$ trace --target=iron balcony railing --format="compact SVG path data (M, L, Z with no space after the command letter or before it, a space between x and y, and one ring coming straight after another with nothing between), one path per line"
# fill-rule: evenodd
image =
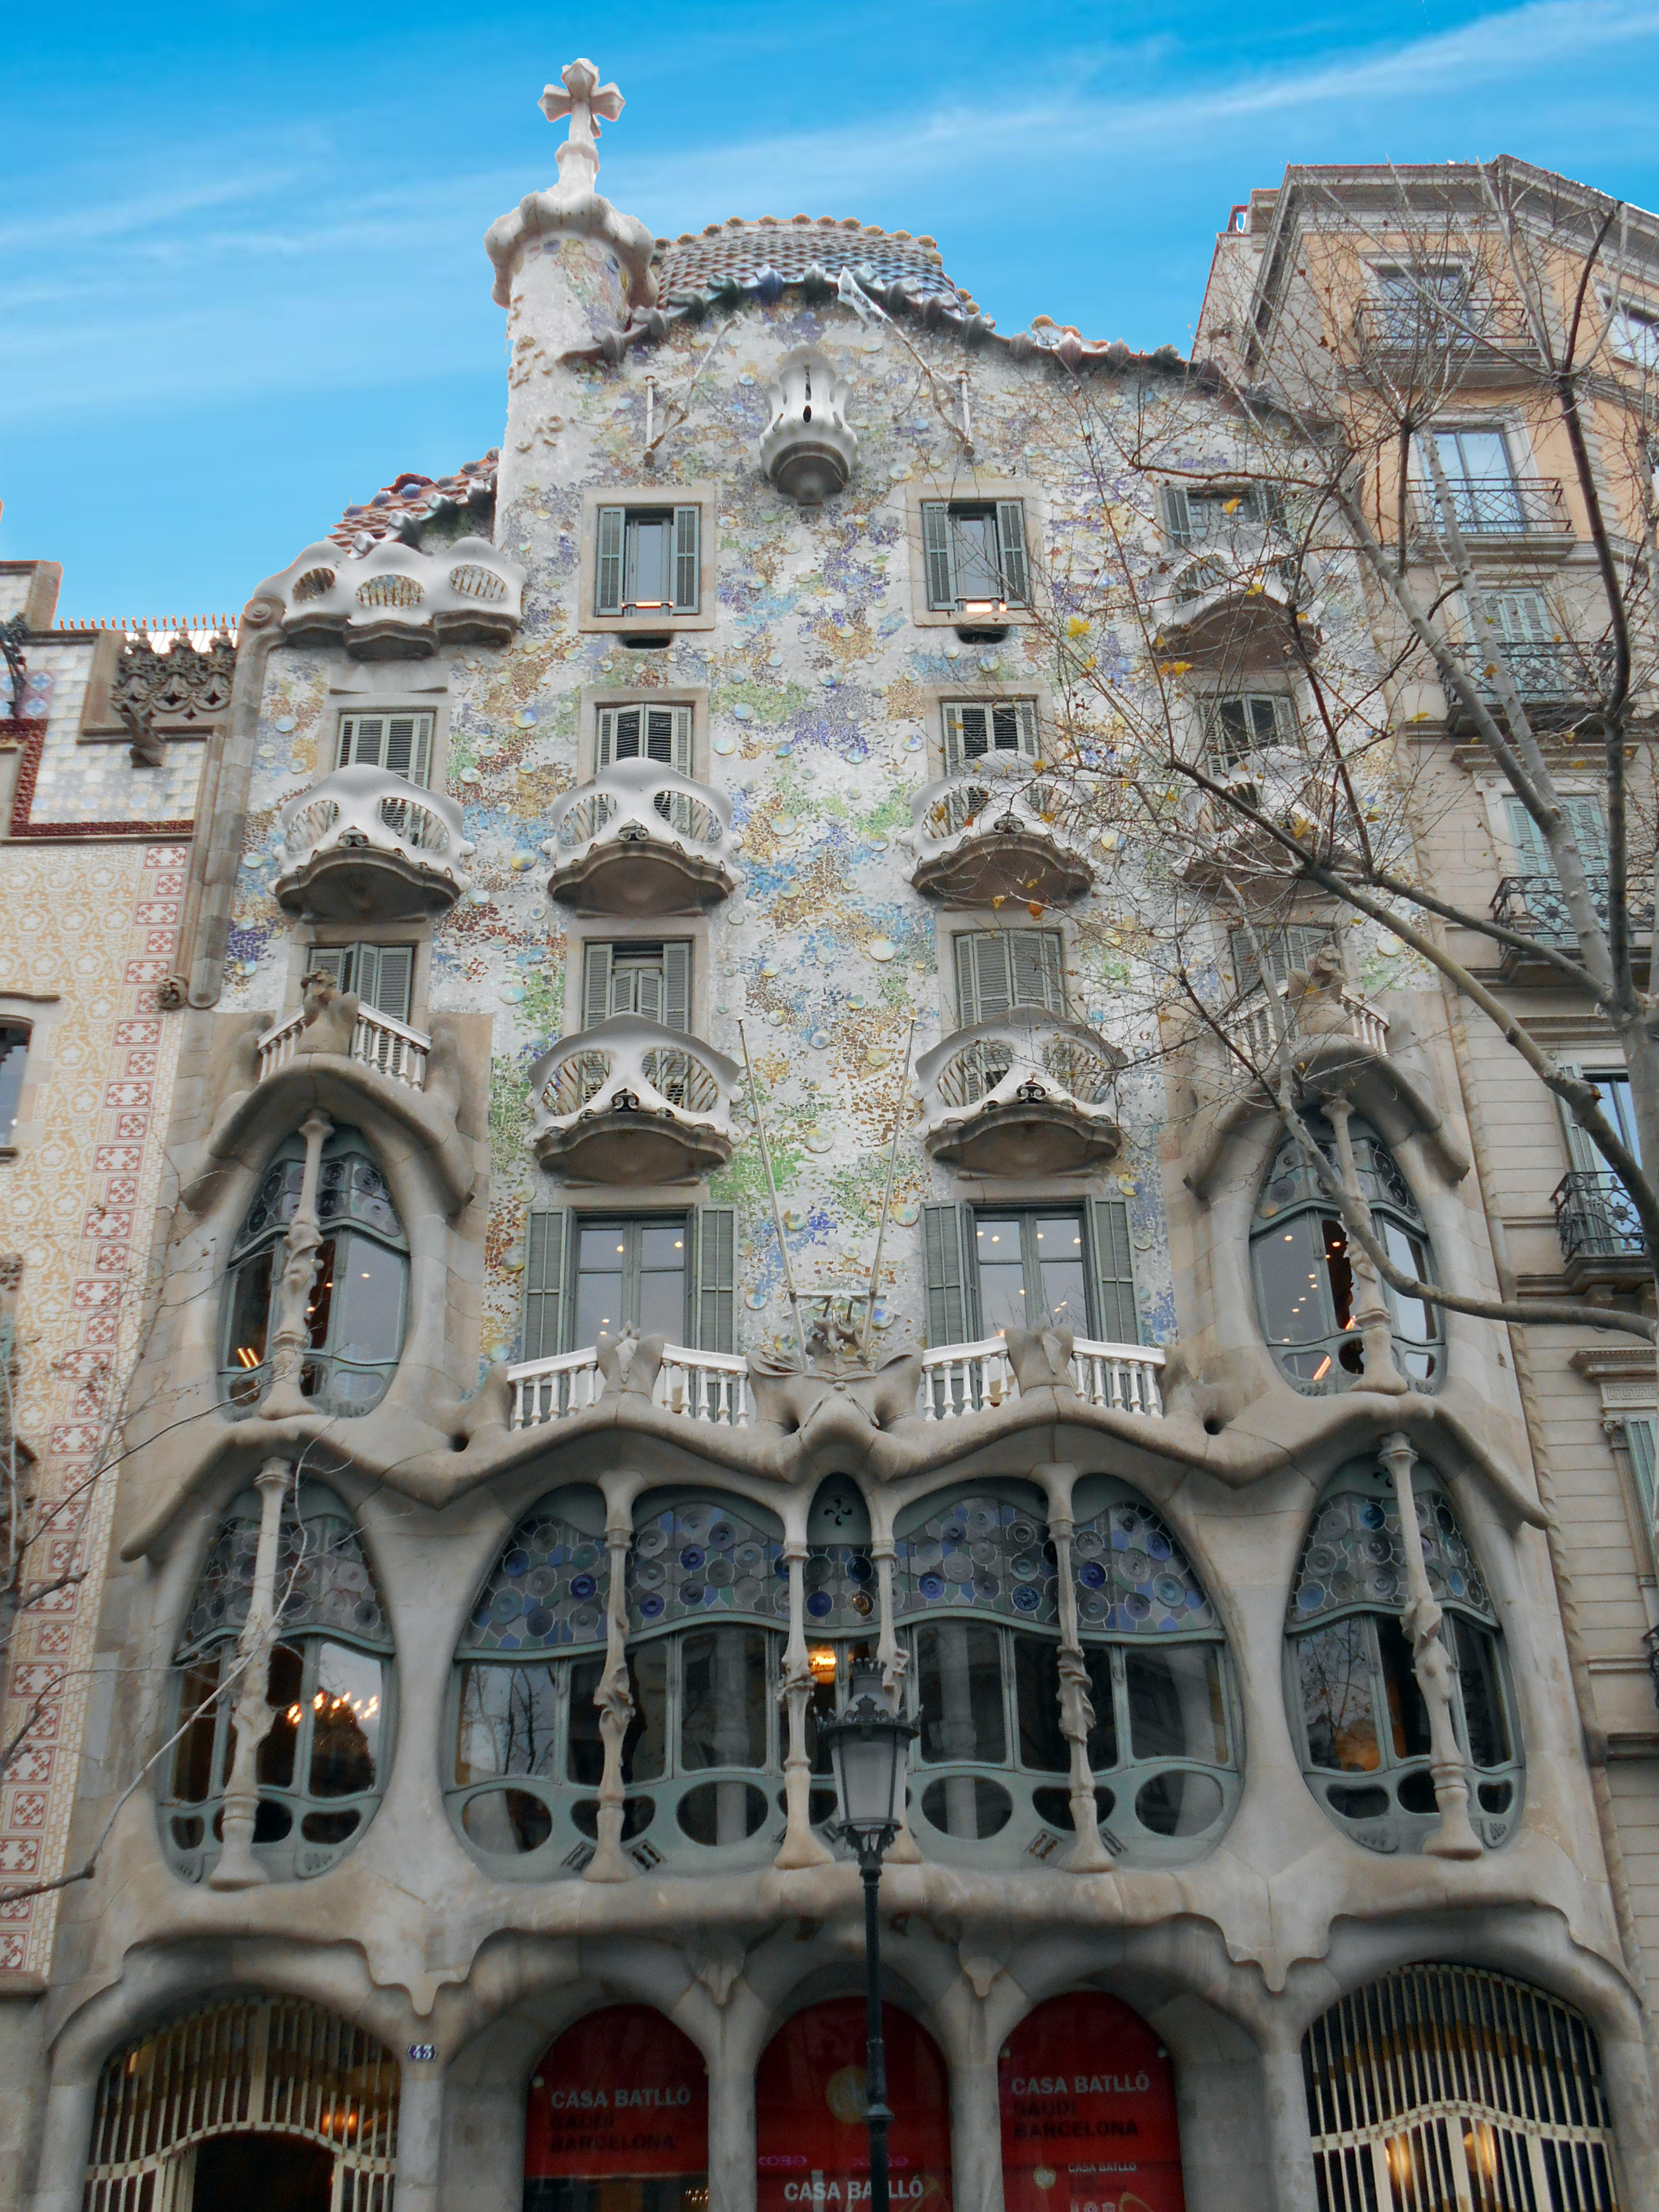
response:
M1561 537L1570 533L1563 487L1559 480L1531 477L1449 478L1447 487L1452 515L1465 537ZM1419 533L1439 535L1443 527L1438 494L1431 483L1418 482L1412 486L1412 517Z
M1553 872L1506 876L1500 881L1490 908L1497 924L1556 950L1577 955L1577 940L1560 884ZM1608 915L1609 879L1605 872L1587 873L1586 881L1598 920L1605 926ZM1653 902L1650 896L1630 898L1629 922L1633 931L1648 932L1653 926Z
M1500 648L1504 665L1524 704L1588 705L1604 699L1612 684L1613 657L1610 643L1559 640L1547 642L1504 643ZM1496 678L1485 667L1475 671L1475 687L1487 698L1497 696Z
M1499 350L1509 355L1535 352L1535 338L1521 307L1479 295L1432 294L1412 295L1361 302L1355 313L1355 332L1360 342L1390 356L1408 353L1425 360L1437 357L1460 361Z
M1567 1263L1609 1259L1644 1259L1648 1248L1635 1206L1621 1179L1609 1170L1568 1172L1553 1194L1556 1222L1564 1257Z

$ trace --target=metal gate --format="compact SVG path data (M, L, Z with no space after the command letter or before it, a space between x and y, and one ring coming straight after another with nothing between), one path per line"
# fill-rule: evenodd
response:
M318 2006L300 1999L258 1997L201 2008L114 2052L100 2076L83 2212L191 2212L196 2147L210 2137L263 2130L300 2136L334 2153L331 2212L392 2212L399 2075L397 2061L376 2039Z
M1302 2050L1321 2212L1618 2212L1613 2148L1595 2039L1586 2022L1569 2007L1529 1986L1484 1969L1424 1964L1401 1970L1338 2002L1310 2028Z

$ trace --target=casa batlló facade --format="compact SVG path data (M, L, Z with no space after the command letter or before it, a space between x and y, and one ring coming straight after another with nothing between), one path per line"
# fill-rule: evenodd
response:
M1154 414L1193 372L1048 326L1005 339L950 280L932 240L804 216L660 240L597 194L593 124L622 103L581 62L543 100L569 128L558 175L489 231L509 378L501 448L450 479L401 478L262 584L246 605L210 836L193 865L161 1310L134 1397L101 1619L112 1692L76 1817L99 1864L64 1899L36 2030L31 2201L44 2212L259 2202L471 2212L855 2205L866 2199L860 1892L834 1817L818 1725L869 1672L918 1723L907 1820L882 1879L896 2200L971 2212L1203 2212L1419 2204L1637 2206L1659 2197L1659 2152L1639 1983L1620 1942L1514 1377L1492 1323L1395 1316L1404 1394L1268 1341L1258 1244L1317 1216L1264 1101L1203 1118L1146 1070L1116 857L1043 795L1057 650L1038 599L1096 560L1099 489L1079 459L1072 393ZM1406 1021L1414 979L1370 947L1334 1085L1381 1208L1469 1284L1494 1276L1443 1032ZM1114 520L1157 558L1164 525L1150 489L1126 479ZM1129 656L1078 619L1075 650Z

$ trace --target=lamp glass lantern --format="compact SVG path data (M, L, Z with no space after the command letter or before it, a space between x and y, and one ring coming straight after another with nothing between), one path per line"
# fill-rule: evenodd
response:
M904 1820L908 1750L918 1729L891 1710L885 1701L866 1689L821 1731L828 1738L842 1830L854 1844L866 1845L890 1839Z

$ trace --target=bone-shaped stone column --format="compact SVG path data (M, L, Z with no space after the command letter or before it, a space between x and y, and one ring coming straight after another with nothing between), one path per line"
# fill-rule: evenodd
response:
M1467 1772L1455 1725L1451 1662L1440 1633L1443 1612L1431 1591L1413 1481L1416 1455L1408 1437L1398 1431L1382 1438L1379 1453L1392 1478L1410 1596L1401 1620L1412 1646L1413 1670L1426 1707L1430 1723L1431 1768L1440 1817L1439 1826L1424 1844L1425 1854L1462 1860L1480 1857L1483 1847L1469 1820Z
M606 1539L609 1563L606 1618L606 1659L594 1701L599 1711L604 1762L599 1793L597 1849L582 1877L592 1881L622 1881L632 1878L635 1870L621 1847L626 1791L622 1770L623 1740L635 1715L627 1654L626 1565L632 1534L631 1516L626 1522L607 1519Z
M275 1717L267 1696L270 1657L276 1628L276 1580L283 1508L290 1471L286 1461L266 1461L255 1479L261 1514L249 1608L237 1645L237 1659L242 1671L231 1717L236 1747L222 1805L222 1851L207 1884L216 1890L238 1890L266 1884L269 1875L252 1856L251 1848L258 1808L258 1755Z
M812 1832L810 1814L811 1770L806 1747L806 1713L813 1686L805 1630L804 1544L792 1540L785 1543L782 1555L788 1569L789 1626L780 1692L787 1713L787 1744L785 1763L786 1832L774 1863L779 1869L790 1869L830 1863L832 1855Z
M313 1112L300 1127L306 1149L299 1198L282 1248L283 1255L277 1287L276 1320L270 1342L271 1383L258 1411L266 1419L300 1414L314 1410L301 1388L305 1356L310 1346L309 1312L322 1235L318 1213L318 1197L322 1147L333 1126L325 1114Z

